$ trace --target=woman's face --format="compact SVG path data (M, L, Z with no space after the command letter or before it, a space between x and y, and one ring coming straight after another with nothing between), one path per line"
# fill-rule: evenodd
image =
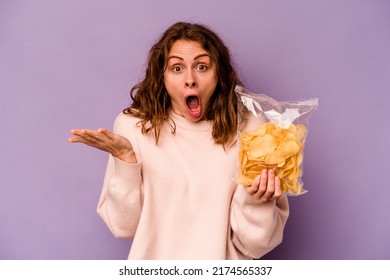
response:
M184 117L193 122L196 122L204 118L205 113L209 105L210 99L214 92L217 85L216 69L214 63L212 63L211 58L207 52L202 48L200 44L194 41L182 40L178 40L173 45L168 54L167 63L164 73L164 83L171 100L172 106L175 113Z

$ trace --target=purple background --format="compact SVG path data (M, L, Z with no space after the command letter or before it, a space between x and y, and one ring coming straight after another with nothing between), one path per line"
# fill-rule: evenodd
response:
M114 239L95 211L99 197L107 158L106 154L78 144L67 144L70 128L111 128L115 116L130 103L128 91L143 75L147 51L163 30L178 20L201 22L210 26L220 34L230 48L241 77L249 90L268 94L280 101L318 97L321 104L312 117L305 153L304 181L309 193L290 200L291 214L286 228L284 243L264 258L275 259L390 259L390 220L389 216L390 188L389 174L390 138L388 115L390 96L390 2L386 0L323 0L268 1L262 0L218 1L200 0L188 2L177 0L155 1L37 0L33 1L3 0L0 4L0 51L1 121L0 194L0 259L125 259L132 241Z

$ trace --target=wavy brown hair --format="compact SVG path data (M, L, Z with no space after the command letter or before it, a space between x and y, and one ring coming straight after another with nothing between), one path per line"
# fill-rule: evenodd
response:
M166 66L169 51L175 42L179 40L187 40L199 43L202 47L210 56L212 61L216 67L216 74L218 81L215 91L212 96L205 115L208 120L213 120L212 136L215 143L221 144L225 147L234 144L235 137L237 129L237 97L234 90L236 85L241 83L232 64L229 50L217 34L203 25L183 22L178 22L169 27L163 34L161 38L153 45L149 52L148 61L144 80L134 86L130 91L130 95L133 102L129 107L122 111L126 114L130 114L136 117L140 118L142 133L153 133L157 145L159 138L161 129L165 121L170 123L174 134L176 124L169 122L169 115L172 109L170 97L164 86L163 76Z

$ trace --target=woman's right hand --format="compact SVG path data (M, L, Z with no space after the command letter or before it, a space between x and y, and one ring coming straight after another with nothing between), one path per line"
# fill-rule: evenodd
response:
M114 133L109 130L104 128L101 128L97 130L81 129L72 129L70 133L74 135L68 139L68 142L73 143L83 143L87 145L109 153L113 156L123 161L128 163L133 164L137 162L135 154L132 145L128 139L120 135Z

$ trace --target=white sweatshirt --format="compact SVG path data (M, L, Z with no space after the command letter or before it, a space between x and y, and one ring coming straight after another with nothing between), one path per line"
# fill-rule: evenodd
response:
M114 125L114 132L128 138L132 144L138 160L138 164L129 164L110 156L97 211L116 238L134 238L128 259L246 259L259 258L282 242L283 231L289 212L287 197L283 196L278 202L271 201L265 203L254 199L246 192L245 187L236 185L235 181L238 153L237 145L225 151L222 145L215 144L211 136L212 122L204 121L193 123L182 117L175 114L170 114L176 125L176 132L172 134L172 127L166 123L162 129L158 146L152 136L141 133L137 118L121 113L117 118Z

